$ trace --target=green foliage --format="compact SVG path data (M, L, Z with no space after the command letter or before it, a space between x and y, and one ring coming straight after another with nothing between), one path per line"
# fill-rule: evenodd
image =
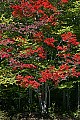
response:
M17 76L13 74L11 70L4 68L2 69L0 66L0 86L2 84L6 86L10 84L14 85L12 84L16 83L15 76Z
M12 15L7 18L6 18L5 14L1 14L0 20L2 24L6 24L5 23L9 25L9 22L10 24L13 20L13 16Z
M56 119L55 112L55 103L52 103L51 107L49 108L48 109L49 115L52 120L55 120Z
M59 89L66 89L64 88L69 89L70 89L74 87L74 85L78 82L80 82L80 79L78 77L77 79L75 78L71 79L73 78L70 79L66 81L62 81L58 86Z
M60 8L63 9L60 11L62 11L59 20L60 18L59 26L60 24L60 31L58 28L58 32L61 33L65 32L69 30L76 34L79 39L80 37L80 1L79 0L77 1L73 1L73 4L72 1L65 7Z

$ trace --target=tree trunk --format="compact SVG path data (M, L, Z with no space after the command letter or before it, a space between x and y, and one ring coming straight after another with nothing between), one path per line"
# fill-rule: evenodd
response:
M80 82L78 82L78 116L80 120Z

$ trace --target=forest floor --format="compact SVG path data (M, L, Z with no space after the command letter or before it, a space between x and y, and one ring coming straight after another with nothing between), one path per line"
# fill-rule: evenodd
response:
M12 116L8 116L8 114L6 112L0 111L0 120L80 120L79 118L73 118L69 116L55 115L55 117L51 118L46 115L42 115L42 116L38 114L34 115L36 114L32 114L28 115L25 113L26 114L22 113L24 114L20 113L16 115L16 114Z

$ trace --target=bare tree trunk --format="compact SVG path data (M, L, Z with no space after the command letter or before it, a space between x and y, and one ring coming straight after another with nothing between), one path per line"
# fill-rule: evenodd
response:
M63 89L63 109L66 109L66 100L65 89Z
M45 113L47 113L47 83L45 83L45 101L44 105Z
M80 120L80 82L78 80L78 116Z
M50 90L48 85L48 106L50 109L50 103L51 105L50 100Z
M70 106L69 99L70 101L69 89L67 89L67 110L70 110Z
M32 103L32 91L30 87L29 89L29 102L28 100L29 104L29 111L31 112L30 104Z

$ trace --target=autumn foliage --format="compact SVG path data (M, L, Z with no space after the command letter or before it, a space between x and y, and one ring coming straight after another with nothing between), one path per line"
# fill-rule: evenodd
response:
M65 80L70 77L79 77L80 75L79 69L80 61L80 52L78 51L80 44L77 40L77 38L75 34L69 31L60 35L56 35L51 33L50 32L48 37L48 34L49 30L53 29L53 27L58 26L58 18L61 13L61 11L54 5L47 0L29 0L26 2L22 1L21 4L11 5L10 4L11 11L12 9L12 14L14 21L14 22L11 27L11 23L9 23L7 27L8 31L10 31L11 37L8 36L10 35L6 33L6 25L3 24L1 27L1 34L0 39L1 37L0 44L0 57L3 62L2 61L2 66L6 67L6 69L11 69L13 74L16 75L15 80L16 78L16 83L25 88L26 87L30 87L37 88L43 83L49 81L53 82L53 84L57 85L60 81ZM64 5L68 3L68 0L61 0L61 1L57 3L56 2L57 6L62 6L63 3ZM26 19L26 23L23 22L23 19ZM19 22L16 22L15 19L18 19ZM4 34L8 35L6 36L8 37L4 37ZM13 33L17 34L14 37ZM5 59L6 61L6 66L5 64ZM30 22L27 21L32 21Z

